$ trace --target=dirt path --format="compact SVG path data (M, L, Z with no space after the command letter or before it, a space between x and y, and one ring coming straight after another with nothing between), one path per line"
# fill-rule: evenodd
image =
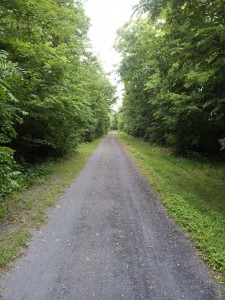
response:
M208 275L204 265L196 255L194 248L178 228L164 212L159 202L152 191L123 150L114 135L110 135L102 141L84 169L68 190L65 196L61 199L57 208L52 210L49 216L48 224L39 231L35 233L27 254L15 263L15 267L1 279L4 288L1 299L16 300L45 300L68 299L72 300L91 299L111 300L126 299L154 299L161 300L165 299L176 300L186 299L201 300L225 299L219 292L219 287Z

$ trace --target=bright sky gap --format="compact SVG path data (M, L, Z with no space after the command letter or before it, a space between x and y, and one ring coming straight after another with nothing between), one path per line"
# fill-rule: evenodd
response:
M128 21L132 14L132 7L137 4L138 4L138 0L89 0L84 4L86 14L90 19L91 27L89 32L89 36L95 52L100 58L104 68L105 72L112 72L118 64L120 60L120 56L113 48L116 36L116 31L127 21ZM122 86L116 82L118 79L115 74L111 76L111 81L118 86L118 97L121 97L121 92ZM121 103L121 99L119 102Z

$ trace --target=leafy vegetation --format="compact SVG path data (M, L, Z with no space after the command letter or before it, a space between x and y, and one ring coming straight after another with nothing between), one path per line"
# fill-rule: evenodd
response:
M222 276L221 278L225 279L225 246L224 242L225 238L225 187L224 183L225 175L225 167L217 164L202 162L172 155L170 149L153 146L137 138L132 137L124 133L119 133L118 136L128 150L131 156L137 163L145 176L158 193L164 204L167 210L195 243L200 252L201 256L209 263L211 267L221 272Z
M62 156L73 150L83 141L89 141L100 136L105 133L110 125L110 106L115 100L115 88L111 85L98 60L92 52L87 36L89 24L82 5L82 1L64 0L30 0L26 1L16 0L9 1L2 0L0 4L0 152L0 203L4 197L17 188L27 163L34 164L50 159Z
M198 0L194 1L178 0L165 0L159 1L141 0L135 11L140 16L125 24L118 32L116 47L123 57L119 70L125 86L125 97L121 114L121 129L133 135L154 143L171 147L177 152L187 155L198 152L202 155L218 155L225 146L225 94L224 83L225 61L224 49L225 45L225 20L224 1Z
M118 112L113 112L111 115L111 130L118 130L118 120L119 122L118 117Z

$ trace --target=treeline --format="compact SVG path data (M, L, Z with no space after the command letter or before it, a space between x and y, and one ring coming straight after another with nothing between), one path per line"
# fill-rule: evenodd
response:
M87 35L89 24L82 5L79 1L67 0L1 0L0 7L0 165L0 200L17 185L15 179L18 175L19 164L24 166L28 162L33 163L51 157L58 157L67 153L83 141L89 141L101 135L107 131L110 124L110 106L114 101L115 90L109 81L98 60L93 54Z
M125 86L124 104L119 115L120 127L134 136L142 137L148 141L155 143L172 147L177 152L183 154L199 153L203 155L218 155L225 146L225 86L224 82L225 70L225 17L224 0L196 0L192 1L180 0L141 0L134 13L135 18L123 26L118 32L116 47L122 56L122 60L119 71Z

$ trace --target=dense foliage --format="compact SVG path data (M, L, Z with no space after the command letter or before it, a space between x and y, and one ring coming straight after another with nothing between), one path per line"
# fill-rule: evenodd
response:
M223 0L197 0L193 1L179 0L160 0L156 1L146 0L141 0L136 9L137 18L127 23L119 30L116 47L122 55L122 60L120 68L120 73L125 86L124 104L120 116L122 127L129 133L135 136L143 137L148 141L172 147L179 153L186 154L196 152L206 155L217 155L225 145L225 92L224 85L225 63L225 13Z
M73 149L82 141L88 141L101 135L108 130L110 123L110 106L114 100L114 88L110 83L97 58L93 54L87 36L89 24L81 3L70 0L2 0L0 4L0 161L1 165L0 174L0 199L7 193L16 186L15 178L18 174L18 168L14 160L24 165L24 162L35 162L51 157L61 156Z

